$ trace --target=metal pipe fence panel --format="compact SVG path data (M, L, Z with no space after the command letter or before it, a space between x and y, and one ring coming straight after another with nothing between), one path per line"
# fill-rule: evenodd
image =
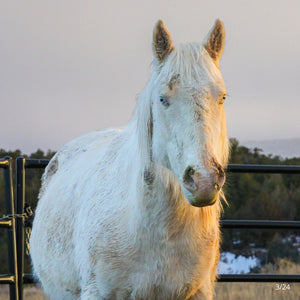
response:
M17 248L15 260L17 263L14 268L16 276L0 276L0 283L9 283L18 282L18 287L16 290L15 295L11 294L11 299L23 300L23 283L36 283L32 274L24 274L24 218L16 218L16 228L15 232L17 244ZM46 159L27 159L20 157L16 159L17 165L16 182L17 188L16 199L17 206L16 215L24 215L25 199L25 177L26 169L44 169L50 161ZM300 221L283 221L253 220L220 220L221 229L296 229L300 229ZM271 274L219 274L218 282L300 282L300 274L285 275ZM300 174L300 166L280 165L245 165L229 164L226 171L232 173L247 173L288 174ZM0 168L8 168L8 162L2 159L0 162ZM11 226L9 220L3 220L0 220L0 228L2 221L3 226L7 227ZM15 209L12 207L12 215Z

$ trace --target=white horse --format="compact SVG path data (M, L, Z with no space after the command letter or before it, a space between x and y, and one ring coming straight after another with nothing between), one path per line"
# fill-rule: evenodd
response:
M33 267L49 299L94 299L212 299L216 268L219 257L219 221L221 189L225 181L224 169L226 165L229 151L224 108L226 93L223 79L219 69L219 60L223 51L225 34L223 23L218 19L203 44L191 43L174 46L170 34L162 21L158 21L154 29L153 44L154 59L152 76L139 98L134 116L123 131L110 129L91 133L73 140L60 149L50 162L44 174L30 242Z

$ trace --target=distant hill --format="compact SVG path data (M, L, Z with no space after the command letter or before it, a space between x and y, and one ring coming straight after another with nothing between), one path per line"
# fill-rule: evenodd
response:
M271 140L251 141L241 142L240 144L247 147L251 149L258 148L263 150L263 154L267 154L265 155L271 154L274 156L280 156L283 158L287 158L300 157L300 138L295 138L291 139L277 139Z

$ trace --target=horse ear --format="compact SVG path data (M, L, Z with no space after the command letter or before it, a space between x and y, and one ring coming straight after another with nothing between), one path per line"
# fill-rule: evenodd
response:
M220 19L217 19L214 25L208 34L204 41L204 46L207 51L218 67L219 67L219 61L224 49L225 39L225 29L223 23Z
M153 35L153 50L154 54L160 63L171 53L174 48L172 39L170 34L163 21L159 20L156 24L154 28Z

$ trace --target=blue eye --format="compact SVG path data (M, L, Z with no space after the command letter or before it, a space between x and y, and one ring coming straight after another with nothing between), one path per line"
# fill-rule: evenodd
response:
M167 99L161 96L160 99L161 104L165 106L166 107L170 106L169 105L169 103Z

